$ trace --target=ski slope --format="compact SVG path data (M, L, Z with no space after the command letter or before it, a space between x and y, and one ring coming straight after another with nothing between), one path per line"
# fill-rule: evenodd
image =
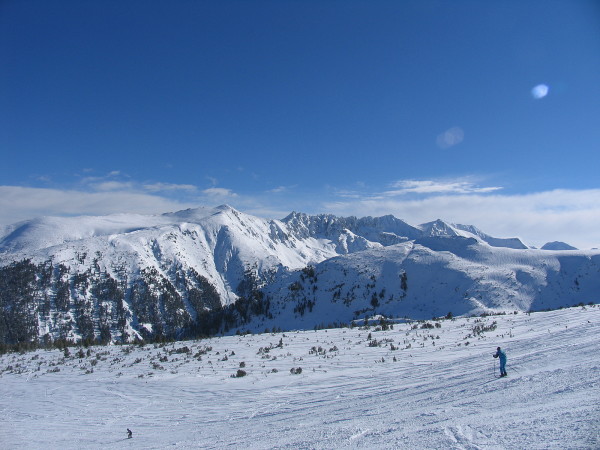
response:
M158 448L317 448L586 449L600 448L600 379L600 305L595 305L548 312L526 313L439 321L440 327L422 328L423 323L400 323L385 331L376 326L234 336L159 345L91 347L89 354L79 358L74 347L67 358L60 350L0 355L0 440L2 448ZM497 363L491 356L499 344L508 354L508 378L497 378ZM239 369L248 372L244 377L231 378ZM126 428L133 430L133 439L126 439ZM299 375L289 372L301 367Z

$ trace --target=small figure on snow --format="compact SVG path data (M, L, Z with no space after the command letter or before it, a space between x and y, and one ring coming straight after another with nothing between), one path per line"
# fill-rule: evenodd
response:
M500 347L497 347L497 351L496 352L493 356L495 358L499 358L500 362L500 376L503 377L507 376L506 370L505 368L507 359L506 355L504 351L502 351Z
M127 435L128 439L131 439L132 437L132 432L128 427L127 430Z

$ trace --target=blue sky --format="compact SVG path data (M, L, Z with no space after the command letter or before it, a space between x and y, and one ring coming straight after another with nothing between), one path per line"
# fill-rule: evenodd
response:
M600 3L593 1L282 1L70 1L2 0L0 12L0 225L40 215L103 214L125 212L157 213L201 205L229 204L251 214L280 219L292 210L356 216L393 214L414 224L436 219L473 224L496 236L518 236L537 246L549 240L563 240L585 248L600 245Z

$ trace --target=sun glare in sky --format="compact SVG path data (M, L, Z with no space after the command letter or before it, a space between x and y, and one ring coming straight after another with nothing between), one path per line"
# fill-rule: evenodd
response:
M532 88L531 92L532 96L536 99L541 99L547 96L549 92L549 86L545 84L539 84Z

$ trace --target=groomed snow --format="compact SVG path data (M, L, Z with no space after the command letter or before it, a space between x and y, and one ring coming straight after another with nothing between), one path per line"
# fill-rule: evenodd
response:
M89 356L77 357L74 347L67 358L58 350L0 356L0 446L5 449L24 448L317 448L588 449L599 448L600 384L600 305L556 311L440 321L441 328L411 329L414 324L395 324L393 330L375 331L377 327L232 336L164 345L91 347ZM492 353L499 344L508 354L508 378L498 378ZM474 326L490 327L496 321L497 328L472 337ZM243 361L247 376L232 379ZM126 439L126 428L133 430L133 439ZM289 369L301 367L301 374L291 374ZM382 346L368 346L375 339Z

